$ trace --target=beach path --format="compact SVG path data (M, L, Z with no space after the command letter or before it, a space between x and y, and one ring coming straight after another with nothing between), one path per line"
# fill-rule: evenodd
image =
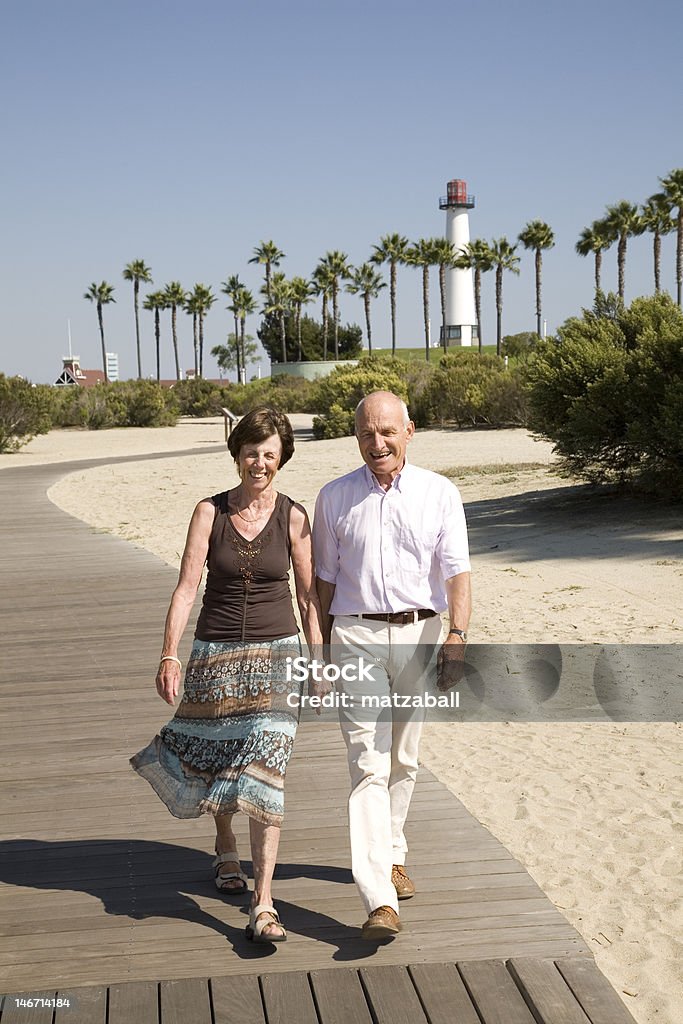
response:
M632 1019L593 964L586 944L513 857L432 774L421 768L408 826L412 871L420 896L401 905L405 931L396 941L376 947L358 939L362 912L350 874L345 805L348 787L344 750L335 724L302 723L287 778L287 813L275 886L277 906L290 932L285 946L257 948L245 940L246 902L220 899L211 879L212 824L206 818L176 821L128 766L129 755L144 746L170 715L152 687L163 621L176 573L152 554L67 516L45 498L48 487L74 466L66 463L5 470L0 476L0 611L3 623L0 698L3 716L0 763L5 785L0 805L3 823L0 971L3 991L72 999L71 1013L58 1007L54 1021L145 1022L144 1005L163 1020L230 1021L237 999L246 1009L240 1020L354 1021L446 1021L445 1008L460 999L463 1020L614 1022ZM29 1019L13 995L5 999L0 1024ZM245 821L236 819L243 852L247 849Z

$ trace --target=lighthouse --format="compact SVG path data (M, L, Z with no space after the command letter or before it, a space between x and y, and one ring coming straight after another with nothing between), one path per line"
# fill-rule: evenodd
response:
M446 345L468 347L478 341L478 326L476 320L472 270L447 267L445 299L446 305ZM446 237L452 244L455 250L462 252L470 240L468 216L468 210L475 207L475 199L473 195L467 195L467 182L458 179L447 182L447 195L439 199L439 208L446 211ZM440 342L444 343L442 326Z

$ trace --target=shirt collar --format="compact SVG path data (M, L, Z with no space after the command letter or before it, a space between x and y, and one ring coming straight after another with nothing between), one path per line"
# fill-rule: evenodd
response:
M372 491L376 488L383 491L383 489L372 472L365 462L363 468L365 479L368 486L368 490ZM408 470L409 475L409 466L407 456L406 456L403 467L393 480L391 486L400 492L402 491L402 479Z

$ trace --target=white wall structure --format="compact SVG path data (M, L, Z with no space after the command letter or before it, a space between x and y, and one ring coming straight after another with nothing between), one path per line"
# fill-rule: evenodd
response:
M448 346L471 347L473 343L478 345L478 330L476 320L474 297L473 271L468 269L446 268L446 327ZM470 241L468 211L475 206L475 196L467 195L467 183L459 178L447 182L447 195L440 198L439 208L446 211L446 238L461 252Z
M119 362L118 353L113 353L107 352L106 355L107 377L110 382L119 380Z

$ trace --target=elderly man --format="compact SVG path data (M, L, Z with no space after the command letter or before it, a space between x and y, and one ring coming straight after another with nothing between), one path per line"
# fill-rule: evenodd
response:
M355 431L364 466L323 486L317 499L313 532L315 563L325 628L337 661L345 665L371 663L372 683L362 671L357 682L345 680L341 684L354 706L340 708L341 726L347 749L351 783L349 818L353 873L367 916L361 936L373 941L394 936L401 930L397 900L413 897L416 888L405 870L407 847L404 828L418 768L418 744L424 712L418 707L410 714L393 708L422 693L438 653L440 689L459 679L471 607L468 544L464 513L458 490L444 477L407 463L406 450L415 430L404 403L391 392L374 392L362 400L356 410ZM359 707L363 694L379 698L379 711ZM450 628L442 647L440 614L448 608Z

